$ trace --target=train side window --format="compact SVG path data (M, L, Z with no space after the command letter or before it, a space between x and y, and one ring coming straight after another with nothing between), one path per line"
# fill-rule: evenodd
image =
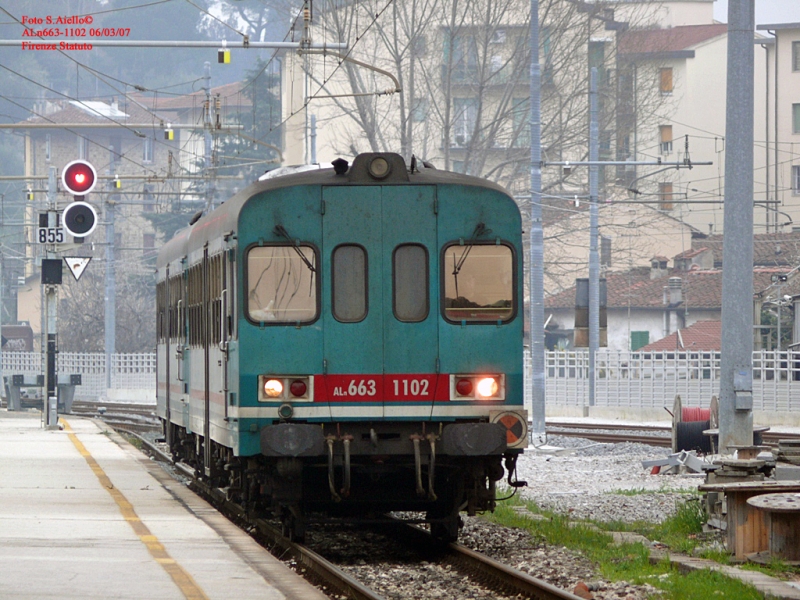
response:
M514 255L511 246L492 244L464 244L454 243L445 247L442 255L443 263L441 269L443 281L443 309L445 318L452 322L488 322L509 321L514 318L516 310L515 301L515 282Z
M393 306L395 317L401 322L421 322L427 318L429 310L429 286L428 253L426 247L416 244L405 244L397 247L393 254Z
M267 323L307 323L315 320L318 316L316 262L316 250L308 245L291 246L271 246L253 247L248 251L246 261L247 316L251 321Z
M334 249L332 256L332 309L333 315L339 322L360 322L367 316L367 256L366 251L363 247L356 245L340 245Z

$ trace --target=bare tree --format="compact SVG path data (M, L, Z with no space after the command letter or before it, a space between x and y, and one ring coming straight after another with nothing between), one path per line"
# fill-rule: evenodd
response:
M67 352L104 352L104 304L105 280L102 262L98 261L90 264L78 282L66 275L59 291L59 350ZM155 302L153 274L129 267L125 268L122 261L117 261L118 269L116 285L116 351L121 353L152 352L155 347Z

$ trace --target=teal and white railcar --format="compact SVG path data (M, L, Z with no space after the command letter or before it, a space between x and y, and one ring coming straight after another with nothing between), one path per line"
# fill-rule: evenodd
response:
M301 539L310 513L327 512L363 515L374 511L411 510L424 511L438 537L456 538L462 510L472 514L495 508L495 484L506 474L513 485L515 460L527 443L527 416L523 407L523 316L521 218L516 202L500 187L483 179L427 168L408 168L403 158L390 152L358 155L351 165L339 158L333 167L261 179L189 225L161 248L158 259L158 413L173 453L195 466L197 473L249 506L279 513L288 532Z

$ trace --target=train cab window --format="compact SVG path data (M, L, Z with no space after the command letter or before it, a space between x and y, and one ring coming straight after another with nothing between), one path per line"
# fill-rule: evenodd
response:
M393 302L394 314L399 321L406 322L420 322L426 319L429 311L428 260L428 253L426 247L416 244L405 244L397 247L393 254Z
M275 246L252 247L247 254L247 309L248 317L251 321L267 323L301 323L314 321L318 315L316 264L316 252L311 246L303 245Z
M357 245L341 245L334 249L332 257L332 309L334 317L341 322L358 322L363 320L367 313L367 256L364 248Z
M510 321L514 317L516 310L514 303L515 275L513 250L508 246L493 244L456 244L446 246L443 255L442 275L444 282L443 288L444 298L444 315L447 320L453 322L487 322Z

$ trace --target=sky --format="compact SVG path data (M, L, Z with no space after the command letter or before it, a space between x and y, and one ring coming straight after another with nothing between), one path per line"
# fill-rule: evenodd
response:
M755 25L764 24L787 23L796 23L800 22L800 0L755 0ZM714 7L714 18L721 22L727 22L728 0L716 0Z

